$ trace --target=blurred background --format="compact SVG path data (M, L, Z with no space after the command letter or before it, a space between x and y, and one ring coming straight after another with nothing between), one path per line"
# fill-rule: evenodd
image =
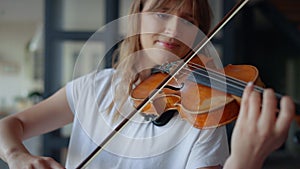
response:
M1 118L25 109L49 96L72 79L75 62L85 42L100 28L107 23L127 14L131 0L0 0L0 114ZM224 65L231 64L250 64L256 66L259 70L260 76L266 86L274 88L279 93L291 95L295 101L300 100L300 42L300 0L257 0L251 2L238 13L212 41L220 56ZM300 168L300 118L295 118L291 127L288 139L284 145L267 159L264 168L269 169L296 169ZM64 128L45 135L36 137L25 141L26 145L32 154L50 156L64 164L66 155L71 125ZM237 0L209 0L214 15L213 25L217 24L222 18L235 4ZM106 41L99 39L96 50L85 54L86 59L80 63L82 66L81 71L86 72L97 63L97 56L101 55L106 49ZM107 57L102 67L111 67L111 58ZM228 125L228 133L230 136L234 123ZM6 163L0 162L0 168L7 168Z

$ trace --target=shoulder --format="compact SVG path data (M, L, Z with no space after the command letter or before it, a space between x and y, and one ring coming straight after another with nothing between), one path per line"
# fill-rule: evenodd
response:
M83 82L87 82L94 81L94 82L98 81L102 81L111 79L115 71L115 69L110 68L106 69L94 71L90 73L83 76L79 77L72 81L75 82L79 81Z
M96 98L101 93L106 93L111 83L111 80L115 71L114 69L103 69L105 70L95 71L90 73L83 76L77 78L67 83L66 88L66 94L69 102L74 103L81 101L87 101L89 97Z
M116 70L109 68L111 69L105 69L97 71L92 72L83 76L77 78L68 83L67 86L68 87L76 88L81 90L83 89L90 88L96 84L98 85L99 84L110 83L111 80L115 71Z
M110 69L105 69L98 71L94 72L92 75L94 78L95 82L99 81L104 82L102 81L107 81L111 80L115 72L115 69L109 68Z

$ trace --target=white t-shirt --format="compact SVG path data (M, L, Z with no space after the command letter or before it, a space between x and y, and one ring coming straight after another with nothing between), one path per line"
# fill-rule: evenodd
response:
M193 127L187 121L182 119L179 115L175 115L165 126L156 126L150 121L145 120L143 116L138 113L134 117L123 129L116 134L113 138L86 168L95 169L151 169L155 168L168 169L193 169L203 167L219 165L223 165L229 153L225 126L213 129L201 130ZM127 114L132 110L132 102L129 98L122 109L119 109L120 115L116 116L118 102L113 99L115 95L114 90L115 85L119 80L114 78L114 69L106 69L99 72L95 72L79 78L67 84L66 88L68 101L71 108L74 114L74 119L67 160L66 164L66 168L73 169L77 167L106 137L123 118ZM110 113L106 111L113 101L115 103Z

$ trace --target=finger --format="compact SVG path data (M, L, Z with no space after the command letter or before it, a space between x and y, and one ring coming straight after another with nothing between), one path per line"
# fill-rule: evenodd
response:
M259 118L261 110L261 97L260 93L254 91L252 92L251 92L249 100L249 110L248 115L250 122L256 123L258 118Z
M51 163L51 169L65 169L65 167L64 167L58 163Z
M35 159L34 164L33 162L34 167L32 168L45 169L64 169L64 167L62 166L57 162L53 159L49 157L43 157Z
M242 119L247 118L248 115L249 101L250 94L253 90L253 82L249 82L245 88L243 93L241 101L241 105L240 109L239 118L237 119Z
M275 124L277 109L277 100L275 96L274 91L271 89L265 89L263 95L262 109L261 114L261 123L267 131L268 131L273 128L274 124Z
M288 130L295 115L295 106L291 98L286 96L282 98L280 102L280 109L281 107L279 114L277 118L276 127L276 133L283 134L281 133L286 133Z
M65 169L65 167L64 167L60 164L56 162L55 163L51 163L50 167L51 165L51 168L56 169Z
M64 169L64 167L52 158L48 157L44 157L44 158L47 163L47 166L48 164L51 168L52 169Z

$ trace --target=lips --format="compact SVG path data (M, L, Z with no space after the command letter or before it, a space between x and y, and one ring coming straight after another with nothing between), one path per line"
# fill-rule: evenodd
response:
M156 42L155 40L155 44L156 44L164 48L171 49L172 49L180 47L180 45L176 43L168 41L161 40L157 40Z

